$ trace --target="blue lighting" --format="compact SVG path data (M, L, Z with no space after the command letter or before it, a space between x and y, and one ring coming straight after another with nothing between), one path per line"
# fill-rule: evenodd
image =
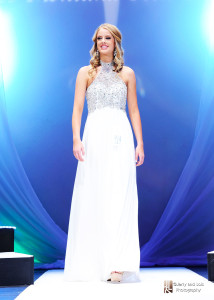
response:
M2 65L2 69L4 80L4 85L7 86L11 80L12 79L12 75L14 71L15 61L15 46L13 41L12 26L10 16L6 13L2 11L0 11L0 60Z
M206 38L210 51L214 52L214 0L210 0L212 1L209 1L204 13L203 18L203 26L205 33Z

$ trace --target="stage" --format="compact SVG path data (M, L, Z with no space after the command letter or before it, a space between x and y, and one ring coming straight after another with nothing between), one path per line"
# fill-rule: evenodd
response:
M36 280L34 284L28 287L16 298L17 300L42 299L61 299L65 300L70 299L81 300L89 297L93 297L93 300L100 299L130 299L138 297L142 299L151 299L151 297L157 297L157 299L166 299L168 296L171 299L189 299L203 299L210 300L214 298L214 284L196 273L184 267L156 267L154 268L140 268L140 274L141 282L135 283L122 283L99 282L63 282L63 270L49 270ZM164 293L164 280L172 280L173 291L168 294Z

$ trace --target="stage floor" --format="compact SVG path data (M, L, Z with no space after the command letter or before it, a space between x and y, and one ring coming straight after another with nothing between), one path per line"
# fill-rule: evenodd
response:
M82 300L93 296L93 300L102 299L126 299L133 299L134 297L142 299L151 299L153 296L157 299L166 299L166 297L170 297L170 299L192 299L196 300L199 299L214 300L214 284L198 274L184 267L154 267L152 268L141 268L140 271L141 282L133 283L121 283L99 282L63 282L63 270L49 270L39 277L34 283L35 284L28 287L17 297L15 299L20 300L45 299L58 299L65 300L69 299ZM164 293L164 280L172 280L173 292L168 294Z

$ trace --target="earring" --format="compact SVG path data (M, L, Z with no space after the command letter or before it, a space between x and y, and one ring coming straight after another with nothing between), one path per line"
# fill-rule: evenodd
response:
M96 52L96 56L99 57L99 52L97 48Z
M115 47L114 52L114 58L117 54L117 49Z

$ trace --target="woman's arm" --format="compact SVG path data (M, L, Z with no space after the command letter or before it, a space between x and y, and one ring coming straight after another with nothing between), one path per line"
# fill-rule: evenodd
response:
M78 160L83 161L82 153L85 154L84 147L81 141L80 136L80 131L82 115L83 110L84 106L86 88L87 84L87 72L88 68L89 67L85 66L81 68L80 67L76 80L75 93L73 110L72 119L73 141L73 151L74 155Z
M137 143L135 157L137 164L136 166L143 164L145 155L144 152L144 146L142 132L142 127L140 115L137 102L136 84L136 80L134 71L130 68L127 67L127 75L128 81L127 98L129 114L132 124L133 129L136 137ZM137 163L138 155L139 156L139 160Z

